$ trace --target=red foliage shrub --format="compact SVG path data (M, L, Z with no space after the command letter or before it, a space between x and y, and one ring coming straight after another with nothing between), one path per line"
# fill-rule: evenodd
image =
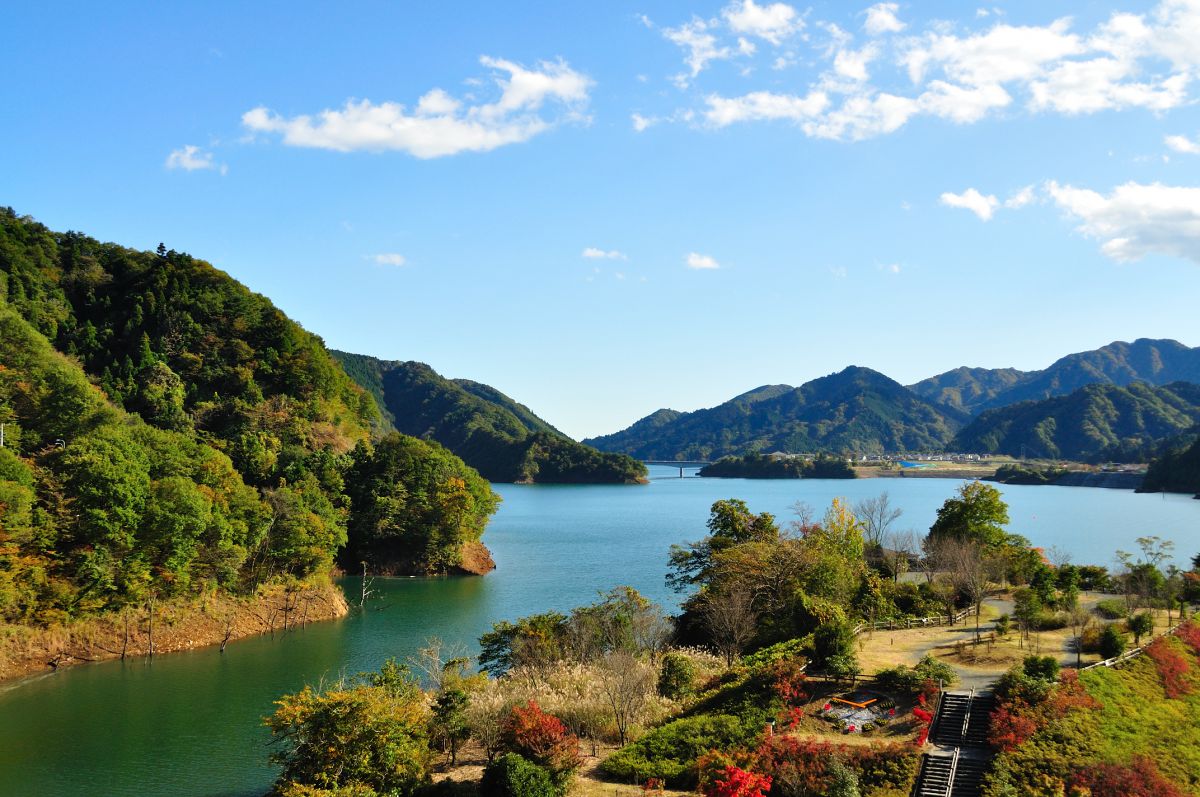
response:
M1143 756L1134 756L1128 765L1105 763L1093 763L1075 773L1071 781L1073 786L1090 790L1091 797L1185 797L1186 792L1161 774L1152 760Z
M558 718L541 710L537 702L532 700L525 706L514 706L505 719L502 728L502 738L505 749L518 754L557 773L573 772L582 762L578 738L569 732Z
M1193 685L1185 677L1190 669L1187 660L1171 647L1165 639L1159 638L1145 648L1145 653L1153 661L1162 681L1164 690L1168 698L1174 699L1193 692Z
M933 719L933 714L920 706L913 708L913 715L922 723L922 727L915 741L915 745L919 747L923 745L927 741ZM920 695L918 701L921 705L925 705L924 696Z
M990 718L990 739L993 745L1004 751L1009 751L1031 738L1039 729L1039 723L1027 706L1013 702L998 705L992 712Z
M806 677L800 664L794 660L786 659L775 662L770 671L772 679L772 688L787 708L795 706L807 700Z
M726 768L719 778L706 786L701 793L708 797L764 797L765 793L770 789L772 781L771 776L762 776L731 765Z
M1195 653L1200 654L1200 626L1194 621L1188 621L1180 626L1175 635L1192 649Z
M1049 717L1058 716L1072 709L1096 709L1101 707L1100 703L1087 692L1086 688L1079 678L1079 672L1075 669L1064 669L1060 675L1060 681L1047 697L1045 715Z

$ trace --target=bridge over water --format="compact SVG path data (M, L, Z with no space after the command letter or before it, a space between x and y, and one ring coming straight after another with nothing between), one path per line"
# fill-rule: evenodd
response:
M684 468L701 468L711 463L707 461L693 460L643 460L644 464L651 465L675 467L679 467L679 477L684 478Z

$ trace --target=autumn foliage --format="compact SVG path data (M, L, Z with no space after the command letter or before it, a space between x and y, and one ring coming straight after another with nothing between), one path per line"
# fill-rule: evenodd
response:
M1077 789L1087 789L1092 797L1184 797L1186 793L1162 775L1153 761L1146 756L1134 756L1129 764L1101 763L1090 764L1076 773L1071 783Z
M763 776L732 765L726 767L719 777L703 788L702 793L707 797L763 797L770 788L773 779L769 776Z
M506 749L548 769L557 774L570 772L578 768L581 762L578 737L568 732L563 723L556 717L543 711L536 702L531 700L527 705L513 707L504 721L502 732L503 744Z
M1186 677L1189 671L1188 662L1161 637L1145 648L1145 653L1153 662L1162 681L1164 692L1168 698L1176 699L1193 691L1193 685Z

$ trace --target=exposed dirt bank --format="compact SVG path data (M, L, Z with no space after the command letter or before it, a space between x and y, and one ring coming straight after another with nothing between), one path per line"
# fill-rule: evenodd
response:
M122 657L139 657L158 654L225 644L249 636L290 630L308 623L342 617L349 611L341 589L333 584L289 589L278 587L263 590L257 597L242 599L212 595L201 598L157 603L151 612L148 606L49 628L39 628L16 625L0 625L0 682L59 667Z

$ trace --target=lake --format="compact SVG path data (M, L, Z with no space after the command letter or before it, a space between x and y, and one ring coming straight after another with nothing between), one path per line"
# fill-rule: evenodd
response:
M898 526L927 531L938 508L961 482L931 478L784 481L677 478L678 469L654 468L647 486L495 486L505 500L485 536L499 569L485 578L376 580L379 597L370 610L288 634L236 642L221 655L215 648L161 656L153 661L110 662L73 668L0 687L0 795L262 795L273 780L268 739L260 724L276 697L310 682L375 668L388 657L406 658L430 635L469 646L496 621L591 602L599 592L626 583L673 609L678 599L663 584L668 545L703 536L709 505L720 498L743 497L755 511L769 511L787 521L792 503L803 501L820 511L837 495L856 500L887 491L904 513ZM1075 562L1112 565L1116 549L1135 550L1135 537L1152 534L1176 541L1179 565L1200 551L1200 502L1185 496L1136 495L1127 491L1067 487L1003 486L1013 530L1043 547L1056 546L1071 553ZM357 595L358 581L346 579L347 594Z

